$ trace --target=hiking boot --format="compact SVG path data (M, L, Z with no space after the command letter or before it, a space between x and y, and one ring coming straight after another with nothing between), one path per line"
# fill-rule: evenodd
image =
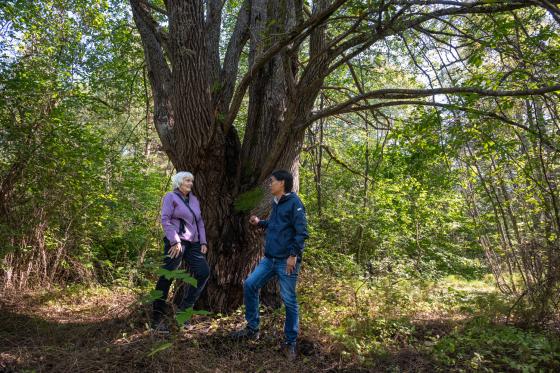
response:
M285 343L283 347L283 352L286 357L289 361L293 361L296 360L297 356L297 353L296 344L291 344Z
M239 340L258 340L260 335L258 330L255 330L247 326L243 329L238 330L231 333L230 336L232 339Z
M153 324L151 326L151 331L154 333L162 335L168 335L170 332L169 328L163 320L160 321L151 323Z

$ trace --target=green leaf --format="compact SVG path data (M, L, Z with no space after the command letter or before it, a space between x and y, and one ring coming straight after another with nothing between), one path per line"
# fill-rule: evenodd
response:
M172 343L170 342L165 342L163 343L162 343L153 348L147 356L150 357L154 356L154 355L171 347L172 347Z
M177 321L178 325L180 325L184 324L185 321L190 320L193 314L193 310L192 307L177 313L175 317L176 321Z
M234 207L237 212L248 212L256 206L262 199L264 195L262 188L257 187L246 192L239 195L234 202Z
M146 294L140 301L141 304L147 304L151 303L157 299L161 298L163 296L163 292L161 290L157 290L155 289L151 291L149 292L151 293Z
M158 275L163 276L167 279L170 280L174 279L178 279L193 286L197 286L197 280L185 272L187 271L181 270L168 270L163 268L159 268L156 272Z
M178 325L182 325L186 321L191 319L193 315L208 315L211 313L210 312L203 310L195 310L194 311L192 307L177 313L175 317L178 324Z

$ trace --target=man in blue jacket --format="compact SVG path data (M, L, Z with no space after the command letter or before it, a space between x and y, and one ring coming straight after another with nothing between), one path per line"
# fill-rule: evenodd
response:
M296 342L299 328L298 303L296 293L296 285L301 263L304 246L304 241L308 236L305 209L301 201L296 194L292 192L293 182L293 176L286 170L273 171L271 178L270 189L274 197L271 213L268 220L262 220L255 216L250 216L250 223L266 229L264 257L255 269L244 282L244 301L246 309L245 315L247 322L246 328L235 332L231 335L238 339L259 339L259 291L274 276L278 276L280 287L280 294L286 309L286 317L284 329L285 335L285 352L290 360L296 359Z

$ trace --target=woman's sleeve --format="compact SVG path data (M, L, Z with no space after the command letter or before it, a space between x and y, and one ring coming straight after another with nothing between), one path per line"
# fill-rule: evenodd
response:
M207 245L207 242L205 229L204 218L203 220L200 204L200 202L197 198L197 201L200 213L200 218L198 221L199 237L199 241L201 245Z
M171 222L172 217L174 209L173 202L173 196L171 193L167 193L163 199L161 214L161 221L163 230L166 237L170 242L171 246L172 246L180 242L180 238L176 229Z

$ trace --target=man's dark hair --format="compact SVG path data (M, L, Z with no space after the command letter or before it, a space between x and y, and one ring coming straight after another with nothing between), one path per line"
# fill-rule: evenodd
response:
M284 193L288 193L292 192L293 184L293 178L292 174L288 171L284 170L276 170L272 172L272 177L273 175L275 179L279 181L284 181Z

